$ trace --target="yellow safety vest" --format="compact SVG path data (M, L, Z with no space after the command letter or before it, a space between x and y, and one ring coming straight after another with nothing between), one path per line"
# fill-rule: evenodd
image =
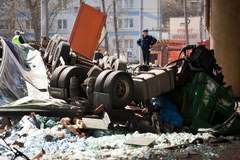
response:
M20 35L15 35L12 39L12 43L17 44L21 44L21 42L19 40Z

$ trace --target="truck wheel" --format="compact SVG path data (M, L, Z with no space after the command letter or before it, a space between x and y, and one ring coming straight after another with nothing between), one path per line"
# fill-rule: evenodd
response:
M95 65L88 71L88 74L87 72L88 77L97 77L102 71L102 70L99 66Z
M74 76L70 78L69 89L69 98L72 98L70 99L77 97L84 97L82 96L86 94L83 92L83 87L82 89L80 79L81 78L77 77Z
M94 86L96 81L96 77L89 77L84 81L85 85L85 90L89 104L92 105L93 103L93 98Z
M103 88L104 82L107 77L112 71L113 70L105 70L101 72L98 76L95 83L94 90L94 91L99 92L103 92Z
M132 101L133 95L134 91L133 93L134 88L133 81L130 75L127 73L123 71L115 71L111 73L110 73L106 79L104 83L103 91L104 93L108 93L110 97L110 100L112 100L112 104L113 108L123 109L124 107Z
M107 60L104 64L104 69L112 69L112 66L115 61L117 58L113 56L109 56L109 58Z
M70 46L68 42L62 41L61 41L58 46L57 45L56 51L53 56L52 65L52 71L57 67L59 66L60 62L60 57L62 57L65 62L67 61L69 54L70 50Z
M48 44L45 52L43 58L44 62L47 62L48 60L49 55L52 49L53 44L55 39L60 35L56 34L50 39L50 40Z
M52 62L53 56L56 51L56 49L58 45L61 41L63 41L67 42L67 39L61 36L57 36L59 37L55 38L54 42L53 42L51 50L48 56L48 63L51 64Z
M76 66L70 66L65 69L64 69L59 78L58 83L58 87L61 88L65 88L67 89L68 97L63 98L66 100L69 98L69 89L70 81L72 77L76 77L79 78L79 82L82 84L87 77L87 73L80 67Z
M112 65L112 69L116 71L119 70L126 71L127 69L127 63L126 63L119 59L115 60L115 61Z
M64 69L68 67L66 66L61 66L59 67L58 67L53 71L50 82L50 87L56 87L57 89L58 85L58 81L61 74Z

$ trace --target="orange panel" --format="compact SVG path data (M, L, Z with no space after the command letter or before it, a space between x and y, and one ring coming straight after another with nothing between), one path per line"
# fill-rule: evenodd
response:
M85 57L89 59L92 59L94 52L97 48L99 39L101 35L101 32L106 21L106 19L107 15L104 13L84 3L81 3L80 8L77 15L69 40L70 45L72 49L72 50Z
M180 52L174 51L169 51L168 54L168 62L171 62L178 59L179 53Z

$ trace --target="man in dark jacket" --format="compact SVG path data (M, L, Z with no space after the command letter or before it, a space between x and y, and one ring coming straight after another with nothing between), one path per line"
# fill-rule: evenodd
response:
M144 29L146 30L143 30L143 33L142 38L138 39L137 43L141 48L142 50L144 63L148 65L149 64L150 56L150 50L153 44L154 45L157 41L157 39L150 35L148 35L148 29Z

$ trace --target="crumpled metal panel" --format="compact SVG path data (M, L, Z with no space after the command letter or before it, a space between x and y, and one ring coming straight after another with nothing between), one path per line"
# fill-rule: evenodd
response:
M197 73L193 78L193 79L188 86L188 94L190 110L191 117L200 116L201 116L201 118L207 122L209 121L212 113L211 112L215 107L216 100L217 98L217 94L219 87L217 83L209 78L205 73Z
M221 86L206 74L202 72L200 73L196 73L189 84L188 85L188 91L187 95L188 100L188 104L190 112L190 116L192 120L192 126L199 128L210 127L217 124L222 123L226 120L234 113L234 109L235 103L233 94L231 90L231 87L226 88L222 86Z

